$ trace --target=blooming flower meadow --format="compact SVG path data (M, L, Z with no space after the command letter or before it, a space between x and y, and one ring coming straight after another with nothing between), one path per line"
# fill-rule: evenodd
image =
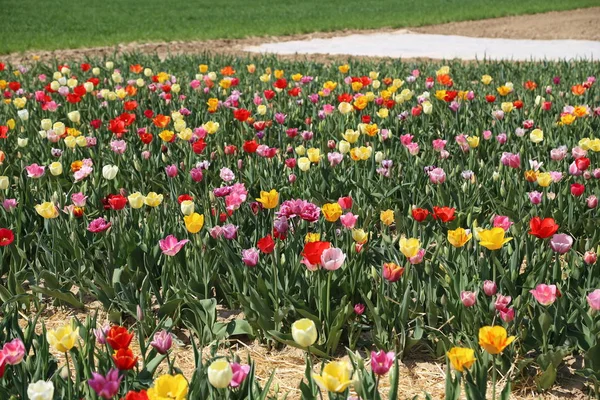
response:
M446 398L459 399L463 385L468 398L486 398L487 382L502 373L509 382L498 397L508 398L512 382L533 374L539 391L551 388L565 356L581 359L577 372L586 378L590 392L600 393L600 269L597 259L600 231L598 227L600 99L594 62L531 63L485 62L462 64L353 62L330 66L309 62L180 56L162 60L137 54L106 60L18 66L0 64L0 260L0 295L3 318L0 324L0 391L2 398L43 399L262 399L271 398L271 383L255 380L253 361L216 356L203 360L201 348L231 337L256 338L267 346L293 346L306 350L306 377L299 385L303 399L313 399L328 391L330 398L380 399L379 378L390 373L390 399L402 398L397 389L399 360L416 347L448 360ZM94 315L39 334L34 327L43 322L36 313L46 302L83 309L89 299L98 300L109 313L111 325L98 324ZM173 342L172 331L183 326L192 332L197 371L186 380L170 355ZM226 323L217 319L217 305L241 310L244 317ZM351 362L334 360L347 347ZM134 335L140 348L130 346ZM365 348L374 351L363 360Z

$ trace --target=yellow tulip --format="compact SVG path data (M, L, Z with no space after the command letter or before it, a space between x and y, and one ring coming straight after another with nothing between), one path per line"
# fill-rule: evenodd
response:
M477 136L470 136L466 138L468 145L470 146L468 147L475 148L479 146L480 138Z
M147 392L148 400L184 400L187 398L188 390L188 383L183 375L179 374L174 376L168 375L163 375L156 379L152 387Z
M382 211L381 211L380 215L380 219L382 223L388 226L390 226L394 221L394 211L389 209L388 210Z
M154 192L149 192L151 193L148 193L144 200L145 204L151 207L156 207L160 205L162 203L163 199L163 195L161 193L160 195Z
M35 208L36 212L41 216L46 219L52 219L58 217L59 213L56 207L53 203L49 202L44 202L44 203L36 205Z
M486 230L481 230L478 235L480 240L479 243L482 246L490 250L496 250L501 249L503 245L507 243L513 239L513 237L505 238L505 231L500 227L496 227Z
M338 68L339 72L345 74L350 70L350 68L348 64L343 64L345 65L340 65Z
M49 345L54 348L58 351L62 353L66 353L74 347L79 336L77 332L73 330L71 324L68 324L53 330L48 330L46 335Z
M338 106L338 110L343 114L347 114L353 111L354 108L353 107L350 103L346 102L341 102Z
M342 135L342 136L348 143L353 144L358 140L360 136L360 132L356 130L348 129Z
M320 233L312 233L310 232L305 235L305 243L314 242L320 241L321 235Z
M472 234L466 230L462 228L458 228L454 230L449 230L447 234L448 240L452 246L458 248L462 247L472 238Z
M137 209L141 208L144 204L145 200L145 196L138 192L135 192L128 196L128 200L130 205L133 209Z
M169 142L173 139L175 134L173 131L167 130L162 130L164 131L160 132L158 136L165 142Z
M548 187L552 182L552 177L550 173L546 172L542 173L539 173L536 180L538 184L542 187Z
M313 378L321 389L331 392L340 393L345 391L352 383L350 366L347 363L339 361L340 362L329 362L323 369L321 375L313 374Z
M544 139L544 135L542 130L537 128L530 132L530 138L531 142L535 143L539 143L543 141Z
M420 241L415 238L406 239L406 237L402 236L399 242L400 250L408 259L417 255L420 249Z
M489 75L488 76L487 74L482 76L481 81L484 85L488 85L492 82L493 78Z
M447 352L447 355L451 363L453 368L457 371L462 372L466 369L468 369L473 365L476 360L474 356L474 350L469 348L454 347Z
M353 229L352 232L352 237L354 241L360 244L363 244L367 242L368 238L368 234L362 229Z
M200 64L198 68L200 73L205 74L207 71L208 73L208 65L204 64Z
M335 222L339 219L342 214L342 209L340 205L336 202L337 203L328 203L323 205L322 210L323 214L325 218L328 222Z
M297 160L298 167L299 169L304 172L308 171L310 168L310 160L306 157L302 157Z
M511 102L502 102L501 104L501 108L504 113L510 113L514 108L513 103Z
M485 326L479 329L479 345L488 353L493 355L501 353L504 349L514 341L515 336L507 337L507 332L505 328L501 326Z
M276 208L279 202L279 193L274 189L273 188L270 192L262 191L260 193L260 198L255 199L262 204L263 208L270 209Z
M316 148L311 148L307 150L307 155L309 160L313 163L318 163L320 160L321 156L320 149Z
M186 228L190 233L194 234L199 232L202 228L204 224L204 215L193 212L192 214L184 216L184 220Z

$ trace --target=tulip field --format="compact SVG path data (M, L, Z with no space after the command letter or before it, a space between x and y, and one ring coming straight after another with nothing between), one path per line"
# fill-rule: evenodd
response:
M224 355L229 340L256 341L273 350L291 345L306 352L306 373L292 399L405 399L398 387L399 363L417 350L447 365L446 399L509 399L514 386L528 381L540 394L558 383L567 358L576 360L571 370L585 381L585 394L600 396L600 214L600 98L598 62L515 63L507 62L353 62L325 65L309 61L285 61L272 57L178 56L164 59L133 53L111 59L0 66L0 316L0 399L283 399L285 394L273 390L272 379L256 379L254 360ZM65 320L62 328L45 328L42 310L61 308L83 310L90 301L98 301L109 317L105 322L91 311L86 319ZM189 331L197 369L184 377L172 352L179 331ZM239 311L236 320L219 318L222 309ZM379 382L385 376L391 384L383 391Z

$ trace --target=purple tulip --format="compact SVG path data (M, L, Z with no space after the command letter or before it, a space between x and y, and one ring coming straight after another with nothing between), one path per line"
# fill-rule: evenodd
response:
M170 333L164 330L155 333L153 340L150 344L159 354L166 354L172 346L172 337Z
M105 399L110 399L117 395L122 378L123 377L119 377L119 371L113 368L104 376L96 372L92 372L93 378L88 380L89 386L95 391L97 395Z

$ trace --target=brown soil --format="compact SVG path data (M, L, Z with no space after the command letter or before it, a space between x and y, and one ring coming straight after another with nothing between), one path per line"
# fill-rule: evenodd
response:
M474 21L457 22L445 24L410 28L411 32L457 35L479 37L528 39L576 39L600 41L600 7L589 8L539 14L507 17ZM116 54L136 52L155 54L164 59L170 55L183 54L200 54L205 52L243 56L257 55L244 51L244 47L259 45L263 43L296 40L306 40L314 38L326 38L361 33L390 32L399 30L388 28L384 29L362 31L352 30L293 35L280 37L255 37L244 39L228 39L184 42L180 41L156 43L132 43L103 47L50 51L31 51L0 56L0 62L21 63L28 64L37 59L44 61L56 59L63 60L80 60L86 57L110 57ZM375 58L319 55L287 55L277 57L283 59L300 59L328 63L343 60L369 58L372 62Z
M280 350L270 350L256 341L249 343L234 339L223 343L217 354L228 356L234 354L245 364L248 356L255 362L257 380L265 384L275 369L275 376L271 389L273 393L277 392L281 398L287 393L290 400L300 400L299 384L304 377L305 360L303 351L288 346ZM443 361L434 360L425 353L416 353L404 359L400 365L399 392L402 399L415 398L424 399L427 392L433 399L443 399L445 386L445 366ZM549 400L566 399L581 400L586 399L584 384L582 379L574 375L571 366L575 360L566 360L565 365L559 372L558 382L549 392L542 394L536 393L533 380L514 385L511 400ZM48 306L42 313L36 331L41 334L41 321L50 329L54 329L67 323L74 317L83 322L88 314L98 313L98 327L107 323L107 315L98 301L86 303L86 311L74 310L69 308ZM187 378L191 378L195 368L195 362L190 339L190 331L180 330L175 333L177 338L171 351L176 367L180 369ZM220 309L218 320L225 321L240 318L241 314L226 310ZM389 388L389 381L386 376L380 383L384 395ZM139 347L136 334L131 345L134 354L139 354ZM60 363L64 367L64 354L51 350ZM314 372L320 372L320 360L313 358ZM205 360L209 358L210 347L202 349ZM159 369L158 374L167 373L165 363ZM503 379L499 382L498 391L502 389L505 383ZM362 353L363 358L368 359L368 355ZM27 322L21 319L23 325ZM129 326L134 329L134 325Z

